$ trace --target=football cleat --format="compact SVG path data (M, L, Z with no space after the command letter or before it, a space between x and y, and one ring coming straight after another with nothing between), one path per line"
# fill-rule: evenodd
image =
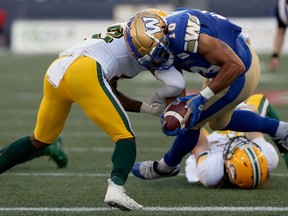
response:
M160 173L157 169L157 165L158 161L143 161L145 162L141 162L135 163L132 169L132 173L137 177L142 179L151 180L166 177L170 177L178 175L180 171L180 165L176 166L171 172L167 173Z
M68 162L68 157L63 147L63 145L61 137L58 137L55 142L51 144L48 148L49 148L49 155L50 159L51 159L57 164L58 168L65 168L67 166Z
M116 185L111 179L108 179L108 188L105 197L104 201L106 205L112 208L117 208L123 211L129 211L133 210L134 211L139 210L144 207L143 206L139 204L127 195L125 190L123 186Z
M154 70L162 70L169 69L173 65L174 57L173 53L169 46L170 42L167 36L168 28L166 24L166 19L162 16L166 13L156 10L152 9L148 9L140 12L133 16L128 22L126 27L124 31L124 37L126 45L131 54L136 58L141 65Z
M273 138L273 140L282 156L283 157L287 168L288 168L288 136L284 139Z

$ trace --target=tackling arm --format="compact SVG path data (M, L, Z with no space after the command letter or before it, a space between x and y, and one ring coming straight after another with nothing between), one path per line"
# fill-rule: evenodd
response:
M117 87L118 85L117 81L112 81L114 82L110 82L110 86L111 86L114 92L117 96L122 105L126 111L132 112L136 112L139 113L143 102L130 98L122 93L123 92L118 91Z

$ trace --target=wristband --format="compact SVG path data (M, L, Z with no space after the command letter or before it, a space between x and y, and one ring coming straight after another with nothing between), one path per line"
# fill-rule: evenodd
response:
M271 58L278 58L279 56L279 54L277 53L273 53L271 56Z
M208 100L215 95L213 91L207 86L208 87L206 87L201 91L200 92L201 95Z
M140 108L140 113L150 113L150 105L146 103L143 102Z

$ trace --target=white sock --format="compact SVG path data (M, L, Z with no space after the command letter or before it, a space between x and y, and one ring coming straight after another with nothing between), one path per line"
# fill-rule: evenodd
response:
M284 139L288 136L288 123L281 121L280 121L275 135L277 138Z
M162 158L159 162L158 160L157 167L158 171L162 173L169 173L176 167L172 167L168 166L164 160L164 158Z

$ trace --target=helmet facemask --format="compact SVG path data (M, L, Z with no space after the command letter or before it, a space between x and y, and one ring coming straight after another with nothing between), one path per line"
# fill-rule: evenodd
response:
M124 36L127 48L131 53L138 61L142 65L149 69L156 70L162 70L169 69L173 65L174 57L173 53L169 47L170 43L167 36L167 27L166 23L165 18L152 11L146 11L142 11L137 14L130 19L125 30Z
M259 146L249 140L243 136L238 136L240 137L235 137L229 140L229 141L225 146L223 153L223 157L225 164L226 171L228 175L231 182L241 188L246 189L253 189L262 184L267 178L268 172L268 168L266 160Z
M152 48L150 55L146 55L138 59L139 64L153 70L162 70L169 69L173 64L174 60L174 56L170 48L169 49L170 42L165 35L158 43L156 47ZM161 41L165 41L165 45L163 42Z

